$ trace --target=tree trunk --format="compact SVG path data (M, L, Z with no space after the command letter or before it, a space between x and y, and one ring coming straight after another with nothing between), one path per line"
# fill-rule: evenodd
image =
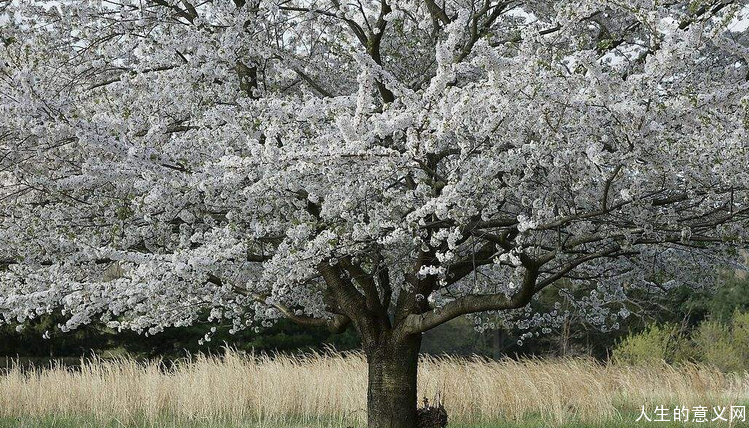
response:
M368 428L416 428L417 420L417 372L419 351L421 343L421 336L410 337L394 343L390 338L379 341L377 345L367 350L368 368Z
M505 348L505 339L506 335L503 328L500 328L493 332L492 339L493 339L492 343L493 357L495 360L499 360L503 357Z

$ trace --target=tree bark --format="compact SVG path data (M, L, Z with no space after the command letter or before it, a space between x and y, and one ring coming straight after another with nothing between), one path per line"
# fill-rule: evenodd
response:
M396 340L388 337L366 350L368 365L368 428L417 428L417 375L419 352L422 335L418 334L404 339Z
M499 360L503 357L505 348L505 342L506 334L504 328L499 328L493 332L492 339L492 343L493 357L495 360Z

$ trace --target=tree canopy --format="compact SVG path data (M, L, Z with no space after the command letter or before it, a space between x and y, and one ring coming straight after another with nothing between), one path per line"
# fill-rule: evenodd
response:
M233 320L235 330L265 326L280 318L341 331L351 323L371 347L385 331L405 338L465 314L493 311L524 326L555 322L561 311L532 314L527 303L542 289L570 284L591 288L577 303L587 308L590 320L607 329L628 313L616 307L636 288L668 289L680 284L700 287L719 268L730 265L747 239L749 164L749 73L746 29L738 24L748 9L737 1L457 1L219 0L210 1L138 0L35 2L4 2L0 59L0 319L18 323L61 308L67 330L99 319L114 328L156 333L166 327L193 324L201 314Z

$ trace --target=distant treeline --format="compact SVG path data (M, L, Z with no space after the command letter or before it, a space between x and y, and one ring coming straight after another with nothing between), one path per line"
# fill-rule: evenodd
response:
M332 335L327 330L303 327L284 321L258 332L248 330L229 335L229 325L201 324L189 327L171 328L155 336L140 335L134 332L117 333L101 325L93 324L69 333L61 333L56 326L64 319L61 315L51 314L39 318L19 332L14 325L0 326L0 357L28 357L37 359L62 358L76 358L89 355L118 355L126 353L132 356L147 358L159 357L169 359L182 357L187 353L219 353L227 345L243 351L268 352L300 352L333 348L343 351L359 348L359 339L351 329L344 334ZM422 351L429 354L476 355L498 358L504 356L529 355L558 355L583 354L602 359L608 358L613 347L627 334L643 332L651 324L671 323L684 330L692 329L705 319L727 323L735 311L749 311L749 280L732 277L723 279L719 289L698 292L675 289L663 294L639 296L638 306L644 307L645 314L629 316L614 332L603 333L587 324L581 314L573 314L561 325L539 336L517 343L522 332L512 328L478 333L469 320L458 319L425 334ZM560 297L555 293L548 293L533 303L541 311L548 311ZM218 328L210 342L200 341L213 325Z

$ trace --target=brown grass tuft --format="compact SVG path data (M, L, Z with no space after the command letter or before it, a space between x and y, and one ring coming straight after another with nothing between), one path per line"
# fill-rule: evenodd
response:
M97 359L83 361L80 369L72 370L57 366L27 371L16 366L0 377L0 416L11 417L80 416L106 419L155 421L165 417L194 420L207 419L257 422L270 425L291 421L301 423L345 426L349 424L361 425L365 422L366 390L366 363L361 353L301 356L242 355L231 351L221 357L200 356L179 362L169 370L157 362L139 363L130 359L105 360ZM423 357L420 364L420 397L440 398L449 413L450 421L459 423L536 418L555 423L577 420L591 422L610 420L622 412L639 412L640 406L671 405L736 405L749 401L749 375L727 375L705 366L685 365L677 368L664 365L641 367L605 365L586 359L543 360L535 359L521 361Z

